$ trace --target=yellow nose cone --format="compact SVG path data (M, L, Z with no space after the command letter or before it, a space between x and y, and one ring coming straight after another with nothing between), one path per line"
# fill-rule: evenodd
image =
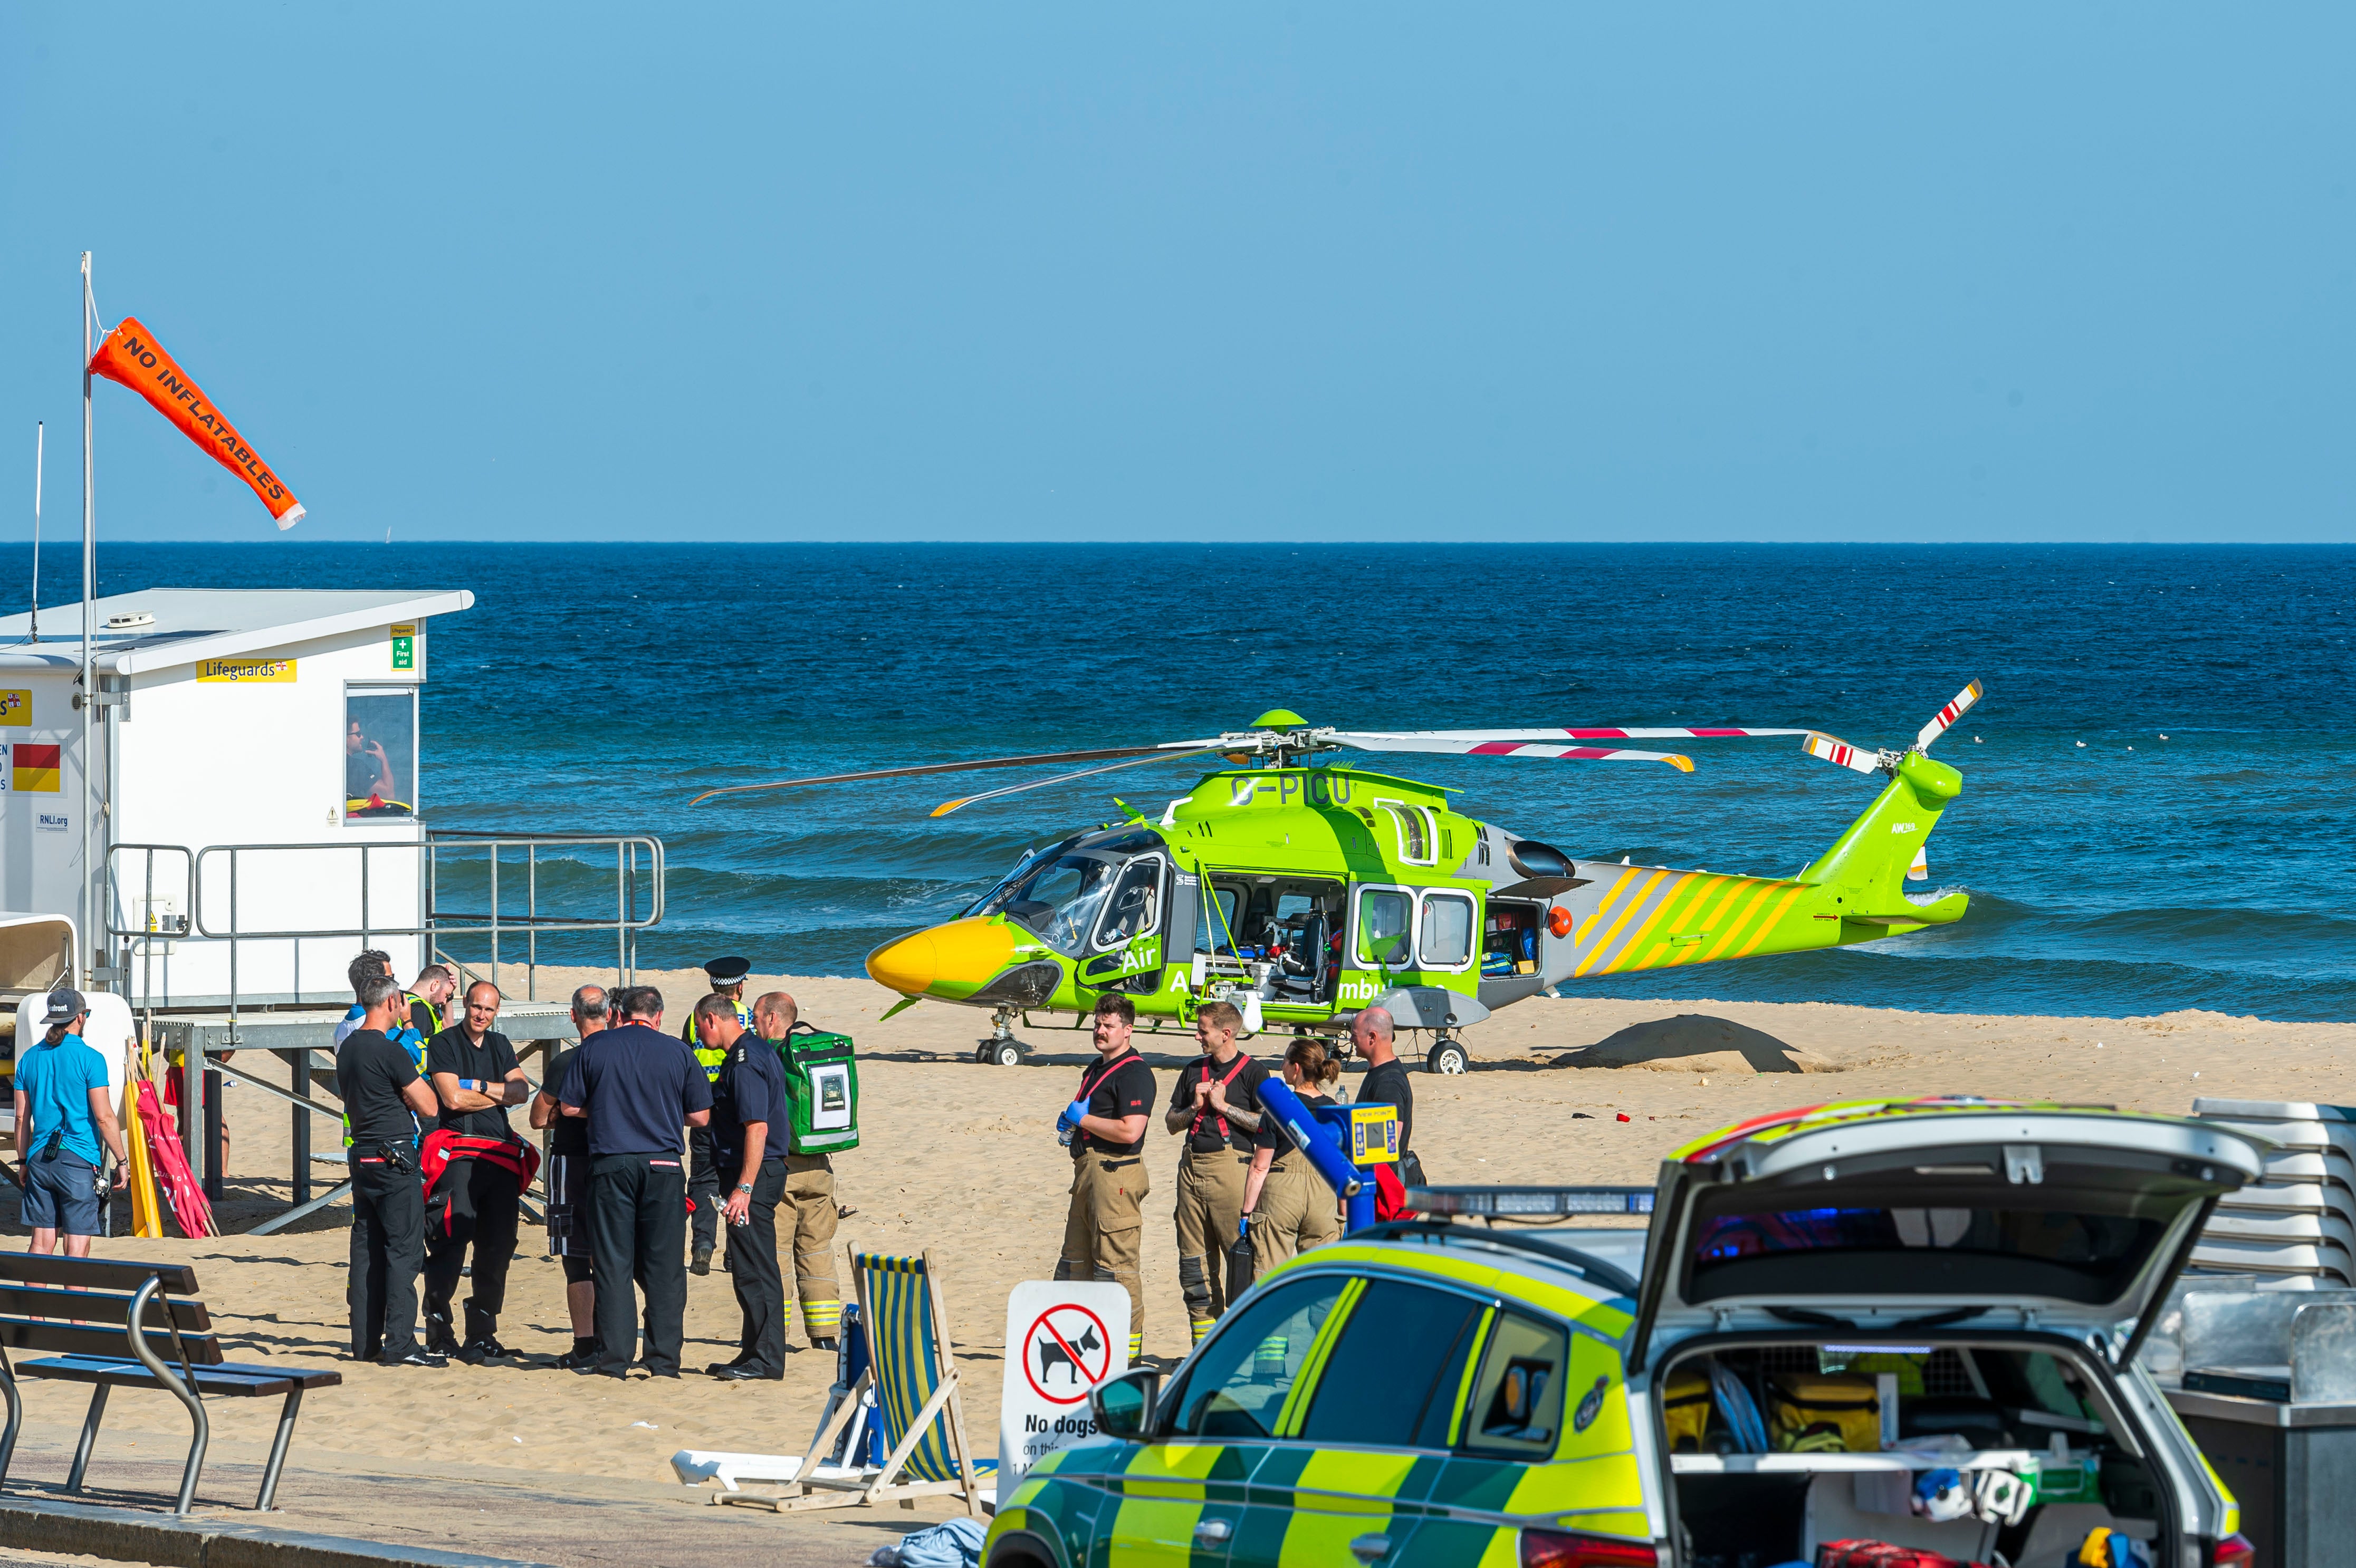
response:
M872 979L904 995L931 995L953 999L965 997L994 977L1013 960L1014 936L1005 925L984 917L954 922L886 944L870 954L865 964Z

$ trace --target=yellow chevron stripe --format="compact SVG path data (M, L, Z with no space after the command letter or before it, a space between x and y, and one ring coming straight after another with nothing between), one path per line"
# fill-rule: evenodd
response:
M1624 892L1638 881L1641 873L1633 869L1623 871L1599 900L1593 912L1577 920L1571 938L1575 950L1579 947L1581 933L1590 935L1599 930ZM1591 946L1588 950L1590 957L1593 950Z
M1601 972L1607 974L1619 972L1628 967L1652 932L1675 907L1682 911L1692 907L1712 879L1679 873L1679 884L1665 893L1651 915L1640 925L1617 955Z
M1574 977L1586 975L1591 967L1612 946L1619 932L1636 910L1641 908L1652 887L1668 873L1665 870L1655 870L1646 876L1633 896L1622 902L1620 912L1612 923L1574 972Z
M1702 957L1701 962L1715 961L1742 930L1755 909L1779 885L1773 882L1760 882L1736 910L1707 953Z
M1697 923L1705 939L1715 931L1729 909L1753 886L1750 879L1735 876L1727 879L1727 884L1718 896L1717 901ZM1675 955L1670 961L1672 967L1699 959L1704 950L1703 944L1697 942Z
M1795 899L1805 890L1803 885L1794 885L1774 906L1772 912L1736 956L1747 956L1761 944Z

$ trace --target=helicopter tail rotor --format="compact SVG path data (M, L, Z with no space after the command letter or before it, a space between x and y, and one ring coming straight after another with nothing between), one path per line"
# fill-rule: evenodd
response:
M1982 697L1984 688L1981 682L1974 679L1922 727L1916 739L1913 749L1926 752L1932 744Z
M1985 689L1980 680L1973 680L1922 727L1912 745L1905 751L1878 750L1858 747L1819 731L1807 731L1801 749L1808 754L1861 773L1893 773L1908 752L1922 753L1981 698Z
M1812 731L1807 733L1801 749L1808 754L1869 776L1879 772L1884 765L1884 753L1872 749L1858 747L1830 735Z

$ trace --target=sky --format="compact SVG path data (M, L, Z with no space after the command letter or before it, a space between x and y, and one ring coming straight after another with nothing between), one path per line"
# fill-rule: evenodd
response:
M2019 540L2345 542L2356 539L2349 435L2356 358L2356 96L2345 91L2356 13L2345 6L1420 4L1165 5L6 5L0 13L0 540L28 535L35 421L48 421L47 538L70 537L80 513L79 252L91 251L102 319L140 316L309 509L284 543L342 540ZM254 496L120 386L95 391L101 539L265 540L276 532Z

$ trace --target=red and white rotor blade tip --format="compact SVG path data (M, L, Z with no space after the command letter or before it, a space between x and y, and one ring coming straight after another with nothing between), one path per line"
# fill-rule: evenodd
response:
M1916 749L1924 751L1962 716L1978 701L1984 692L1981 681L1973 680L1919 731L1915 745Z
M1466 731L1336 732L1331 737L1339 745L1367 752L1519 757L1544 760L1588 760L1665 763L1682 772L1692 773L1693 761L1683 755L1625 748L1562 744L1553 737L1534 738L1526 732Z
M1804 741L1803 750L1808 754L1868 775L1875 774L1880 768L1880 756L1877 750L1862 749L1821 732L1810 731Z

